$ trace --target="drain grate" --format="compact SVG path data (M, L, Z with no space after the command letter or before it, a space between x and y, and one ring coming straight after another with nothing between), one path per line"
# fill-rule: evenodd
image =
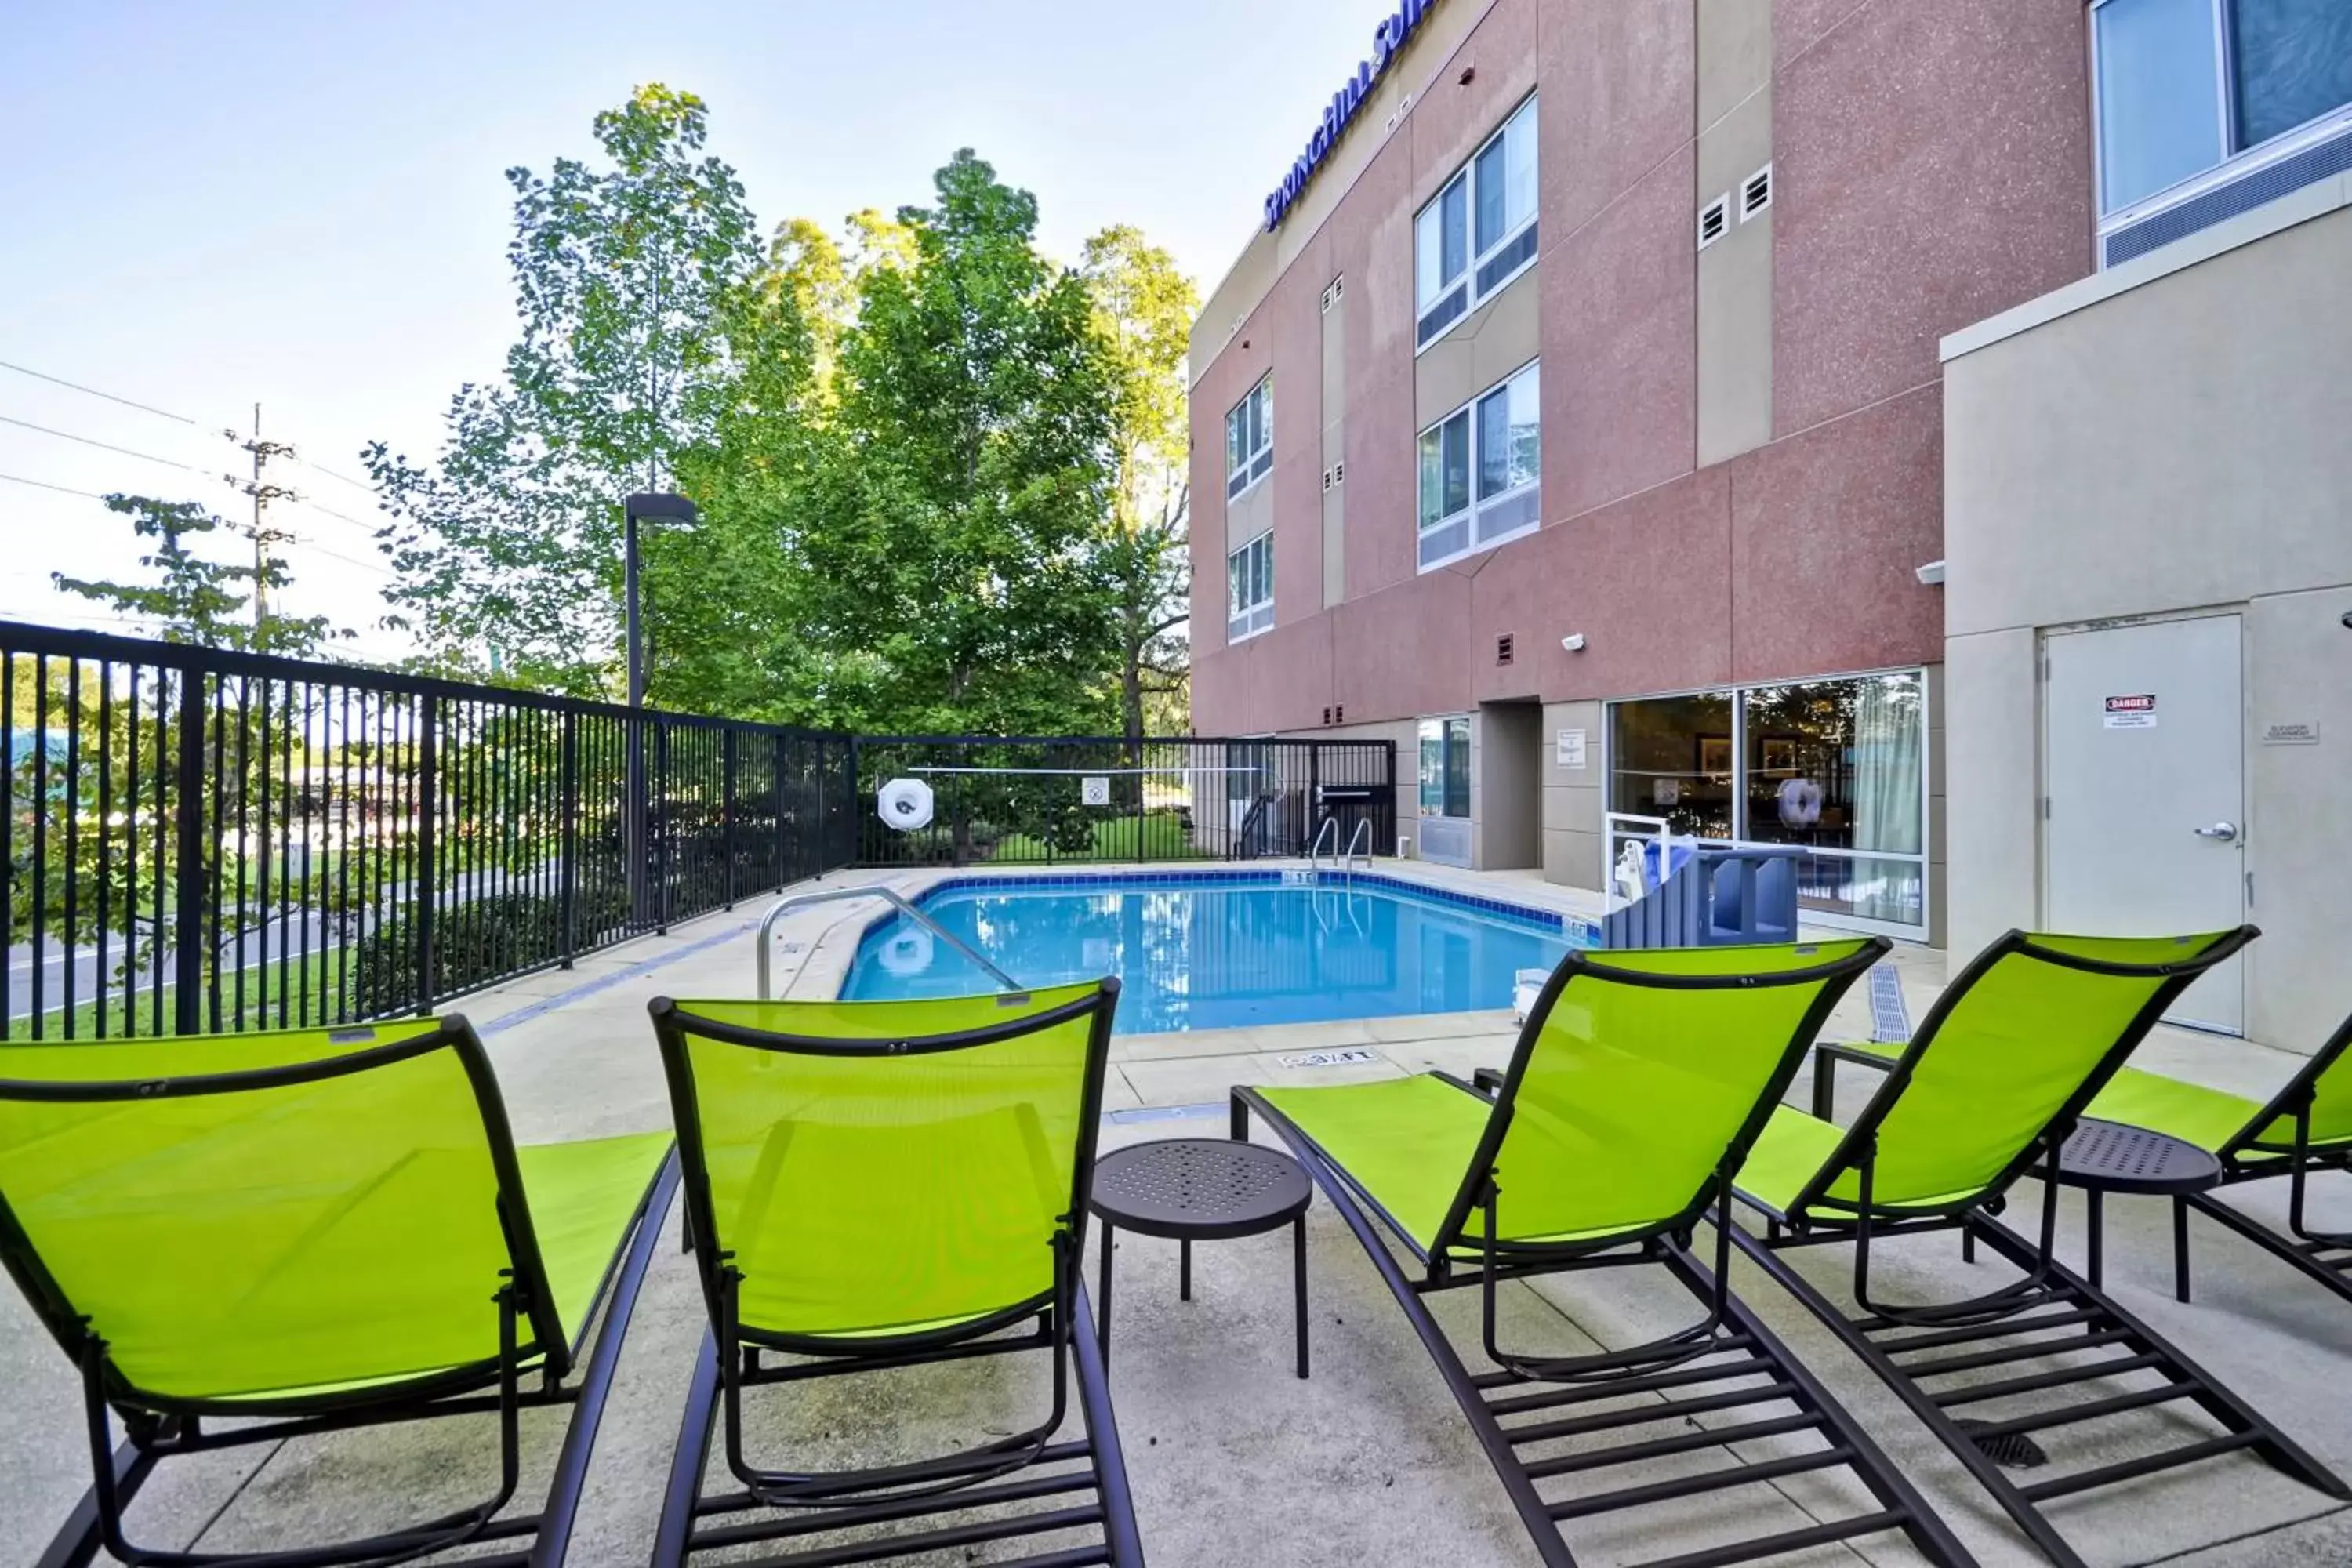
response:
M1975 1432L1990 1424L1979 1420L1958 1419L1954 1424L1969 1436L1980 1451L2000 1467L2012 1469L2029 1469L2042 1468L2049 1462L2047 1453L2030 1437L2022 1434L2012 1433L1983 1437L1975 1436Z

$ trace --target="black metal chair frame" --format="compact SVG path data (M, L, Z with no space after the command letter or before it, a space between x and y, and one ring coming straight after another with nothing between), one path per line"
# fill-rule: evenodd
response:
M1427 1249L1308 1134L1254 1089L1235 1087L1231 1105L1233 1136L1245 1139L1252 1112L1264 1119L1307 1169L1364 1248L1443 1375L1547 1565L1573 1568L1576 1559L1560 1529L1566 1522L1835 1468L1849 1470L1880 1504L1874 1511L1681 1555L1648 1568L1717 1568L1895 1531L1931 1562L1950 1568L1973 1568L1974 1559L1877 1445L1728 1288L1730 1178L1792 1077L1802 1052L1792 1051L1721 1166L1679 1215L1643 1231L1575 1245L1495 1241L1502 1194L1491 1173L1528 1058L1560 989L1591 966L1572 953L1551 976L1523 1027L1509 1068L1490 1090L1442 1073L1431 1075L1496 1107L1453 1209ZM1511 1279L1619 1268L1662 1268L1705 1309L1698 1322L1638 1347L1572 1357L1523 1356L1501 1346L1496 1326L1498 1284ZM1547 1500L1538 1481L1804 1432L1824 1439L1824 1448L1581 1496ZM1482 1291L1482 1350L1499 1370L1474 1374L1423 1298L1468 1287ZM1711 989L1821 979L1819 969L1760 980L1608 975L1609 980L1675 989ZM1613 1446L1530 1461L1520 1447L1561 1438L1627 1430L1638 1435ZM1685 1418L1774 1404L1793 1405L1797 1413L1696 1431ZM1657 1395L1654 1403L1505 1426L1503 1419L1634 1396ZM1696 1224L1710 1216L1718 1232L1712 1268L1692 1254ZM1806 1040L1817 1031L1844 986L1832 983L1800 1029ZM1477 1267L1466 1270L1450 1255L1457 1246L1477 1247ZM1848 984L1877 953L1868 950L1843 967ZM1484 1235L1465 1237L1473 1207L1485 1215ZM1415 1278L1374 1226L1374 1219L1410 1258ZM1639 1428L1671 1422L1681 1429L1642 1438Z
M38 1561L36 1568L86 1568L100 1549L134 1568L313 1568L413 1562L459 1547L509 1540L529 1544L467 1561L489 1568L553 1568L564 1560L622 1343L680 1173L675 1150L664 1161L632 1217L633 1232L608 1268L576 1342L564 1340L533 1234L514 1216L527 1212L517 1155L498 1084L481 1044L464 1016L447 1016L435 1031L339 1057L281 1068L121 1084L0 1083L0 1098L97 1102L284 1088L369 1070L446 1047L457 1052L479 1103L500 1194L499 1214L513 1264L496 1297L501 1351L488 1361L361 1389L279 1399L195 1400L160 1395L131 1384L44 1265L4 1196L0 1196L0 1259L80 1371L93 1482ZM184 1552L141 1547L126 1539L124 1512L165 1458L383 1426L493 1414L499 1423L500 1474L497 1491L479 1504L369 1538L260 1552ZM521 1413L568 1405L572 1411L544 1504L536 1513L503 1517L520 1482ZM577 1383L566 1383L595 1323L595 1346ZM109 1409L121 1416L126 1436L114 1444ZM206 1426L210 1417L250 1423L226 1429Z
M1838 1056L1884 1068L1889 1079L1785 1214L1740 1194L1767 1222L1765 1237L1735 1226L1738 1247L1803 1303L1938 1436L2043 1553L2063 1568L2082 1568L2083 1562L2037 1505L2239 1451L2252 1451L2285 1474L2340 1500L2352 1501L2352 1489L2196 1363L2055 1257L2057 1159L2086 1106L2189 984L2257 934L2246 927L2185 965L2127 966L2033 949L2034 959L2095 973L2168 977L2082 1085L1998 1177L1969 1197L1938 1208L1880 1209L1872 1199L1878 1129L1909 1080L1916 1062L1971 985L1997 963L2031 946L2024 933L2012 931L1988 948L1948 987L1902 1057L1892 1063L1845 1051ZM2009 1478L1989 1451L2032 1434L2187 1400L2222 1426L2222 1435L2021 1486ZM1980 1242L2021 1271L2020 1279L1977 1298L1949 1303L1903 1305L1872 1300L1868 1264L1874 1241L1954 1230L1971 1249ZM2140 1373L2153 1374L2156 1384L2009 1418L1962 1425L1954 1411L2011 1396L2050 1392ZM1790 1250L1851 1243L1855 1250L1852 1295L1862 1314L1851 1317L1781 1256ZM2031 1241L1998 1220L2009 1187L2037 1169L2053 1198L2043 1204L2038 1237ZM2110 1348L2121 1353L1987 1383L1928 1388L1923 1380ZM1832 1199L1827 1190L1851 1170L1858 1180L1853 1200ZM1927 1351L1959 1352L1898 1361Z
M2352 1017L2347 1017L2323 1047L2240 1134L2220 1151L2223 1188L2284 1177L2289 1183L2287 1236L2206 1192L2175 1199L2175 1235L2178 1267L2185 1287L2189 1265L2188 1210L2191 1207L2287 1263L2347 1300L2352 1300L2352 1233L2318 1230L2306 1222L2309 1175L2321 1172L2352 1173L2352 1143L2315 1151L2312 1148L2310 1122L2318 1082L2352 1047ZM2292 1118L2295 1134L2286 1145L2265 1144L2259 1135L2281 1118Z
M1144 1563L1108 1383L1079 1267L1118 982L1108 979L1092 997L998 1026L914 1039L862 1041L793 1037L694 1020L690 1032L668 998L656 998L651 1009L678 1117L688 1245L695 1256L711 1320L698 1354L669 1475L653 1558L655 1568L682 1568L695 1554L775 1541L803 1548L757 1559L751 1568L897 1561L933 1552L1095 1530L1102 1540L1019 1559L1035 1568L1140 1568ZM1045 1293L975 1321L923 1332L855 1340L777 1333L742 1325L735 1310L740 1279L730 1254L699 1241L718 1235L685 1041L689 1033L757 1049L841 1056L902 1056L972 1048L1053 1027L1093 1016L1072 1200L1055 1238L1054 1282ZM748 1389L1029 1352L1050 1357L1051 1412L1029 1429L953 1453L908 1464L827 1472L781 1472L754 1466L743 1445L742 1405ZM704 1490L712 1437L723 1426L725 1464L740 1488L711 1496ZM1054 1442L1068 1412L1073 1367L1084 1437ZM840 1532L920 1523L929 1527L845 1546ZM957 1521L952 1516L1066 1498L1068 1506ZM763 1362L764 1352L804 1358L785 1364Z

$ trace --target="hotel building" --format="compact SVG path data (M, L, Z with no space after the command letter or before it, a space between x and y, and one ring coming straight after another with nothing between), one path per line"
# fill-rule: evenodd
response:
M2140 279L2341 188L2352 158L2352 5L2312 0L1411 0L1367 17L1367 62L1330 101L1293 167L1271 171L1253 236L1201 313L1191 345L1196 727L1202 734L1379 736L1398 743L1406 853L1596 888L1606 877L1608 813L1666 821L1676 832L1804 847L1803 900L1815 917L1922 940L1967 942L2053 913L2043 808L2041 653L2053 627L2352 583L2343 451L2296 453L2314 502L2336 474L2332 537L2244 581L2160 582L2135 560L2152 480L2084 514L2124 433L2095 416L2105 376L2126 405L2188 381L2085 339ZM2332 321L2252 356L2339 366L2330 396L2342 437L2345 247L2335 240L2336 297L2286 297ZM2221 520L2184 519L2163 559L2203 552ZM2080 416L2094 425L2062 461L2052 434ZM2158 429L2194 447L2192 406ZM2116 591L2067 591L2086 572Z

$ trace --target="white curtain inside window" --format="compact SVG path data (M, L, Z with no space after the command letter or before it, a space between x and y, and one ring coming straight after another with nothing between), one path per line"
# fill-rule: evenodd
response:
M1853 848L1916 856L1923 847L1925 717L1923 694L1916 676L1866 678L1861 683L1854 712ZM1864 873L1855 878L1853 913L1865 918L1906 922L1916 917L1891 885Z

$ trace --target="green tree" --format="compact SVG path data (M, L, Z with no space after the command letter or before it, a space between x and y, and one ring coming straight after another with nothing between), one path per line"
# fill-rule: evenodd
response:
M293 580L284 559L265 553L257 565L218 563L196 552L191 542L231 526L195 501L173 502L118 493L104 498L108 509L130 519L136 536L157 542L139 562L158 579L147 584L86 580L51 573L57 589L91 600L148 625L165 641L294 656L314 654L324 642L353 634L333 628L327 616L292 617L268 611L248 615L256 588L267 595L281 593Z
M593 121L603 165L560 158L546 176L514 168L515 232L508 250L522 330L498 384L464 385L450 401L442 451L428 467L374 443L364 455L392 522L383 535L400 581L387 595L444 665L468 668L491 645L517 681L577 691L610 690L619 658L621 500L630 491L674 483L690 493L746 465L712 457L731 445L773 458L801 417L811 346L794 299L760 288L766 260L736 171L705 151L707 108L696 96L653 84ZM648 574L649 625L656 643L682 635L719 591L741 589L742 574ZM732 538L738 503L765 489L756 463L750 473L709 496L692 560L738 561L757 545ZM651 563L682 546L648 542ZM725 641L724 622L702 646Z
M1112 479L1108 534L1101 548L1100 569L1114 598L1121 721L1131 743L1155 727L1179 731L1188 723L1190 558L1186 353L1198 293L1170 256L1129 226L1107 229L1086 242L1081 268L1094 297L1096 329L1105 342L1112 374Z
M936 175L937 205L899 213L912 252L859 272L857 320L842 333L835 390L839 405L782 532L801 624L814 652L794 716L858 727L998 733L1073 732L1099 728L1115 718L1116 620L1099 550L1114 478L1112 401L1118 388L1085 279L1047 261L1035 248L1036 202L966 149Z

